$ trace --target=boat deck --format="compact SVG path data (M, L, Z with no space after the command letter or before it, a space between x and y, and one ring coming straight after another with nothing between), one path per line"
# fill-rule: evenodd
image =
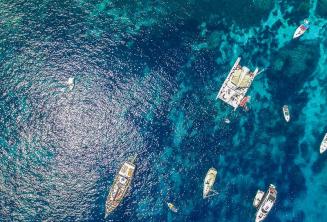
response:
M245 96L255 77L258 73L258 68L256 68L254 72L250 72L250 71L247 67L243 66L243 67L239 65L241 58L239 57L236 61L233 67L229 73L227 77L219 91L217 97L233 107L235 109L237 109L240 104L242 100Z

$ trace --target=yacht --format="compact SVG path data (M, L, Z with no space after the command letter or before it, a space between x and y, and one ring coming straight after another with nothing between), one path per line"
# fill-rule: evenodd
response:
M321 154L327 150L327 133L326 133L321 143L320 148L320 152Z
M240 106L246 108L246 104L249 100L249 97L245 97L246 94L254 79L259 73L259 69L257 67L252 73L248 67L239 65L242 58L238 57L219 91L217 95L216 99L220 99L225 102L231 106L236 110Z
M168 208L175 213L179 212L178 211L178 210L174 205L174 204L167 202Z
M110 186L109 194L108 194L105 206L105 218L117 208L122 201L126 195L130 188L132 179L133 179L134 173L136 167L134 163L136 156L135 157L127 161L125 161L117 174L111 187Z
M204 180L203 197L204 199L218 194L218 192L212 189L213 186L216 178L217 172L217 170L213 167L209 169L206 175Z
M282 109L283 110L283 114L286 122L289 122L290 120L290 116L289 109L287 105L284 105Z
M303 24L302 24L298 27L294 33L293 38L294 39L295 39L301 36L306 32L309 27L309 21L306 19L305 19Z
M277 191L274 185L270 184L268 191L265 194L263 191L259 190L257 192L253 202L253 206L257 208L255 222L260 222L264 220L272 208L276 200L277 195Z

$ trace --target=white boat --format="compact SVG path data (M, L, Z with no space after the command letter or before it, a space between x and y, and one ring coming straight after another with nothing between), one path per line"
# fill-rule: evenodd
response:
M326 133L321 143L320 148L320 152L321 154L327 150L327 133Z
M268 191L265 193L262 191L258 190L254 200L253 203L253 204L257 209L256 215L255 222L259 222L263 221L271 210L274 205L275 201L276 203L277 191L274 185L270 184Z
M306 19L305 19L303 24L302 24L298 27L294 33L293 38L294 39L299 37L305 33L309 27L309 21Z
M179 212L178 211L178 210L174 205L174 204L167 202L168 208L175 213Z
M264 192L260 190L258 190L253 202L253 206L257 208L261 201L264 195Z
M73 90L75 84L74 81L74 77L70 77L67 82L68 89L71 91L72 90Z
M126 195L131 186L131 184L134 174L136 167L134 163L136 156L135 156L129 160L125 161L121 167L114 180L113 184L110 189L107 198L105 206L105 218L117 208L120 204Z
M282 108L285 121L288 122L290 121L290 114L289 109L287 105L284 105L283 108Z
M217 95L216 99L220 99L230 105L236 110L241 104L243 107L248 100L248 97L245 101L244 98L255 77L260 73L257 67L252 73L249 68L239 65L241 59L242 58L238 57L219 91Z
M209 169L206 175L204 180L203 197L204 199L218 194L218 192L212 189L213 186L216 178L217 172L217 170L213 167Z
M225 118L225 123L228 124L231 122L228 118Z

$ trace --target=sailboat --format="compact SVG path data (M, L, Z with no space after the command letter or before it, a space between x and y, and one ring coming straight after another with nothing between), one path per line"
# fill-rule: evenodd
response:
M203 199L213 196L218 195L218 192L212 189L213 186L216 178L217 172L217 170L213 167L209 169L205 177L204 182L203 195Z
M136 160L137 155L132 158L124 162L122 166L116 176L108 194L105 206L105 218L117 208L122 201L126 195L131 186L131 182L133 178L136 167L134 164L135 158Z
M309 27L309 21L306 19L305 19L303 24L302 24L298 27L294 33L293 38L293 39L297 38L301 36L306 32Z

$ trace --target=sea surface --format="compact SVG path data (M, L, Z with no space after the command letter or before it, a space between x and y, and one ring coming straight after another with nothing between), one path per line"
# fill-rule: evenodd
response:
M327 154L319 155L320 142L327 131L327 0L148 0L0 0L0 221L55 222L65 221L200 222L254 222L255 211L252 202L257 189L266 190L271 183L278 189L277 202L265 221L270 222L327 222ZM238 56L242 57L241 64L253 69L257 66L265 70L255 80L248 93L251 98L248 113L238 108L234 113L233 108L215 98L219 89ZM121 164L136 153L137 168L131 191L114 213L104 220L104 207L109 188ZM208 199L202 199L203 178L210 167L216 167L218 174L214 187L220 194ZM306 17L311 21L311 27L300 39L292 40L293 33ZM290 107L291 121L286 123L281 112L284 104ZM75 87L70 92L66 83L69 77L75 77ZM176 214L168 210L166 202L173 202L179 210ZM231 119L230 125L224 122L225 117Z

